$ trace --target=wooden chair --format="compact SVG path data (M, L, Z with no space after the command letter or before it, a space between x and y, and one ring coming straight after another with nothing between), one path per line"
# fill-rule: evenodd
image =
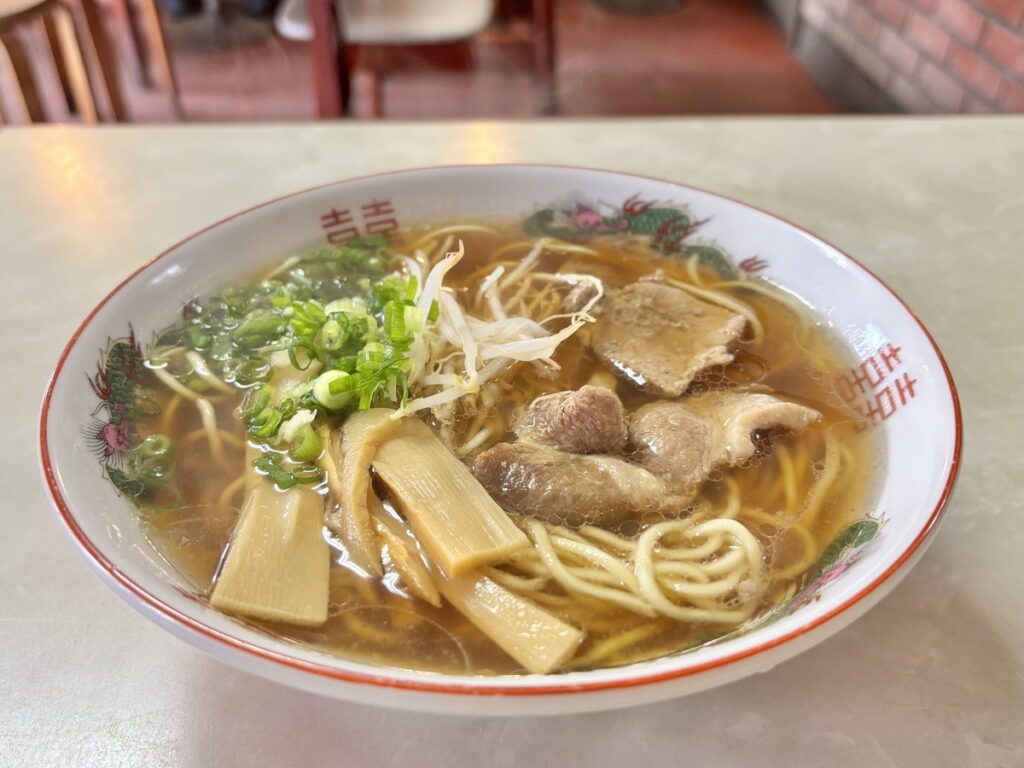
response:
M40 87L41 75L25 42L25 33L30 26L42 23L56 76L69 108L78 113L85 123L99 122L101 100L112 120L124 119L124 108L113 65L110 48L91 0L75 3L68 0L0 0L0 64L5 72L10 98L7 106L28 122L41 122L49 119ZM86 51L96 58L100 76L93 83L86 68ZM15 115L0 115L0 119L9 119Z
M0 123L17 117L28 122L41 122L63 118L49 109L43 96L46 75L55 76L69 113L78 115L84 123L122 122L128 119L117 71L116 57L104 24L101 10L94 0L0 0L0 78L4 78L8 87L0 89L9 95L7 109L13 113L7 116L0 98ZM141 0L140 8L151 6L150 11L142 14L147 46L160 64L175 113L180 116L180 103L154 0ZM40 24L45 32L46 50L34 57L26 40Z
M284 5L277 21L278 30L290 38L310 40L313 76L319 116L323 118L339 117L349 112L352 92L352 75L356 60L370 81L370 116L379 117L383 111L381 85L385 75L412 65L437 70L465 69L473 63L467 41L487 26L495 15L504 16L512 5L524 5L531 24L532 67L539 111L549 115L555 108L553 75L554 57L552 21L553 0L534 0L524 3L513 0L292 0Z
M126 47L139 83L148 88L154 86L158 81L168 94L174 116L180 120L183 116L177 79L164 34L159 8L156 0L110 0L122 35L127 43Z

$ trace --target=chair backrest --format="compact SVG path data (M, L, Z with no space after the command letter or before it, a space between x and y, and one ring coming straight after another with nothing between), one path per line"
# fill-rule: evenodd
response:
M95 103L95 96L88 79L72 13L58 0L0 0L0 121L43 122L54 118L41 85L54 72L60 78L60 88L65 96L72 93L78 111L85 122L96 122L98 118ZM41 22L45 30L47 54L53 55L48 64L46 54L34 55L25 33ZM64 117L59 109L57 117Z
M3 29L7 24L11 24L36 11L38 8L47 4L48 0L0 0L0 29Z
M495 0L336 0L342 37L347 43L396 45L437 43L468 38L480 31L490 22L495 10ZM276 30L289 40L312 41L313 33L308 11L308 0L285 0L280 6L275 19Z
M344 38L348 42L359 44L410 44L443 42L468 38L482 30L490 21L494 11L494 0L337 0Z

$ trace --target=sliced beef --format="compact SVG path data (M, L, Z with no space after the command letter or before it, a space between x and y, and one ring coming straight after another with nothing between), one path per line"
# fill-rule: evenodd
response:
M641 281L608 293L602 301L601 316L593 328L591 342L593 349L603 362L647 392L672 397L681 395L696 375L707 368L728 363L734 358L728 347L740 337L746 325L745 318L715 305L696 299L684 290L654 281Z
M696 413L703 415L709 423L716 424L714 454L716 464L737 465L751 458L757 450L753 440L754 433L772 428L783 428L797 433L823 417L818 411L795 403L788 402L768 393L723 390L710 392L682 401Z
M563 449L570 452L583 454L598 453L615 454L624 451L627 439L627 430L623 406L615 392L599 386L585 385L578 390L556 393L536 398L515 426L514 430L519 440Z
M570 313L580 312L598 293L598 287L593 283L588 281L577 284L570 290L563 300L563 311Z
M715 449L714 427L707 419L679 402L671 401L660 401L643 406L634 413L630 425L630 435L636 449L633 459L680 494L692 497L713 468L712 456Z
M674 493L691 497L714 468L725 466L735 466L751 458L755 451L753 433L778 426L798 432L822 417L816 410L782 400L770 394L726 390L711 392L677 401L660 401L643 406L634 413L630 425L630 437L636 448L635 461L665 482Z
M519 442L499 444L479 455L473 462L472 471L494 499L507 510L561 525L576 527L586 524L608 526L649 511L658 509L665 500L666 490L664 483L645 469L618 458L600 455L577 456L550 447Z

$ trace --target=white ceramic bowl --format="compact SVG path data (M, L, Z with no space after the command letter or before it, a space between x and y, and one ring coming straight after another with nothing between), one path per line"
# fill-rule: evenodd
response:
M189 237L126 278L90 313L66 346L46 391L41 414L41 459L44 478L59 516L80 553L114 592L164 628L222 660L265 677L317 693L384 706L477 715L566 713L627 706L691 693L769 669L847 626L890 591L921 556L935 529L956 477L961 439L959 408L949 372L931 337L905 304L869 271L824 241L776 217L714 194L665 181L603 171L547 166L464 166L405 171L345 181L293 194L238 214ZM99 402L88 380L109 340L127 334L129 321L141 339L171 322L187 300L239 279L317 241L401 225L459 218L507 218L519 216L542 228L565 227L581 237L598 230L624 230L653 233L669 246L690 220L708 220L684 241L712 245L703 252L724 270L742 270L779 285L811 305L862 361L839 384L858 408L871 413L887 447L874 506L863 513L885 523L869 526L794 600L750 632L682 654L620 668L546 676L484 678L417 673L358 663L285 644L204 605L154 553L141 533L132 506L114 492L83 434Z

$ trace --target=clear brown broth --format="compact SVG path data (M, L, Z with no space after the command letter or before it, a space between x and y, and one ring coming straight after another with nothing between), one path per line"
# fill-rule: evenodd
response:
M870 430L864 430L830 386L834 376L851 365L848 351L818 323L810 310L795 313L790 305L736 285L718 288L753 307L765 328L763 341L742 343L733 364L703 377L693 389L759 384L821 411L825 419L798 435L769 436L773 448L746 467L727 472L738 485L743 503L783 517L797 513L784 508L780 463L783 451L794 458L797 498L804 499L820 469L828 430L839 430L844 458L843 470L812 527L817 557L864 508L881 451ZM405 595L392 576L382 582L360 577L336 561L331 570L330 617L324 626L313 629L242 619L284 640L364 662L432 672L481 675L520 674L524 670L448 604L439 609ZM172 393L160 389L153 394L166 410L155 430L167 432L178 446L175 478L186 502L179 509L148 515L146 525L150 540L201 596L208 593L237 518L240 492L218 502L225 489L244 471L244 453L239 446L230 451L229 467L211 461L196 410L185 402L173 403ZM564 617L587 632L578 655L611 636L626 639L633 629L656 622L656 629L602 662L601 666L631 663L698 646L733 630L737 626L693 624L663 618L649 619L622 609L582 619L578 611ZM672 278L692 283L685 265L609 238L587 242L599 255L544 255L540 270L586 272L603 278L608 285L625 285L657 270ZM508 225L495 234L465 233L466 257L445 282L467 292L495 264L491 255L504 245L524 239L518 229ZM599 366L583 344L573 338L561 346L555 358L563 367L553 379L532 380L533 391L520 395L520 406L541 392L574 389L585 383ZM778 526L762 522L749 525L765 549L766 568L778 573L806 554L802 545ZM759 612L765 612L800 588L808 571L772 583ZM218 422L243 445L244 434L235 412L238 403L223 401L217 405ZM628 409L654 399L621 382L618 391ZM723 475L706 482L701 495L714 504L724 494ZM698 275L707 285L721 280L711 269L701 267ZM618 530L625 535L635 534L640 527L634 522ZM415 242L420 232L406 233L404 243Z

